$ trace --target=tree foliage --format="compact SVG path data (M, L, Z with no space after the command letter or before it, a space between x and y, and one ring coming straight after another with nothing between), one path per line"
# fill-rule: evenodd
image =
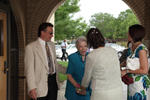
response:
M79 5L78 4L79 0L67 0L62 4L63 5L59 7L55 13L55 39L57 40L61 40L66 38L69 39L73 36L79 36L83 34L87 27L87 25L83 19L81 18L77 18L79 19L73 20L72 18L76 12L80 11Z
M84 18L79 18L74 20L72 19L75 13L79 12L80 10L78 3L79 3L79 0L67 0L62 4L63 5L59 7L55 13L55 39L58 40L66 39L70 39L74 36L77 37L82 35L86 35L87 32L89 28L90 27L92 26L96 27L100 29L105 38L111 39L122 38L127 38L128 27L131 25L139 23L136 17L132 11L131 9L125 10L127 11L120 12L119 16L117 18L113 17L113 15L106 13L97 13L91 16L90 23L90 25L88 26L84 20L82 19Z
M110 39L123 38L127 38L128 27L131 25L136 24L138 24L139 23L136 17L130 9L129 9L125 11L120 13L118 17L118 18L113 17L111 14L105 13L97 13L92 16L90 20L90 25L99 28L104 36L105 37Z
M95 27L99 28L105 37L112 38L113 36L112 32L113 33L114 33L114 29L113 26L115 19L113 16L107 13L96 13L98 14L94 14L91 18L90 22L91 26L95 26ZM112 34L109 34L110 33Z

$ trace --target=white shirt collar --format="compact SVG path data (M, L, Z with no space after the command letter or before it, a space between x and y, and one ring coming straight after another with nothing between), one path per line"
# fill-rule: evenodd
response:
M40 43L40 44L45 46L45 42L47 42L43 40L39 37L38 39Z

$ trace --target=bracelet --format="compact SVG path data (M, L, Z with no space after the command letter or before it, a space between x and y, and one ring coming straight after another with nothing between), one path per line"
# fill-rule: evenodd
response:
M80 88L80 84L78 84L77 83L76 88Z

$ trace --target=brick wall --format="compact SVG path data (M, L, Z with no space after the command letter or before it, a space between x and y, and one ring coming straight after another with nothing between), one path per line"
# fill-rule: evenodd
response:
M145 38L144 41L145 45L149 48L150 51L150 44L149 46L150 42L150 27L149 29L150 25L150 9L149 11L150 7L150 1L148 0L123 0L133 11L137 17L139 21L146 29L146 33L147 33Z
M19 42L18 45L19 43L19 68L15 70L18 70L18 76L19 80L18 83L18 87L19 89L17 95L18 93L18 100L27 100L29 99L27 95L27 91L26 82L24 74L24 51L26 44L27 44L33 41L37 38L37 32L39 24L43 22L46 22L48 17L53 14L52 13L53 9L56 8L57 4L58 4L64 0L39 0L41 1L33 0L22 0L24 1L18 0L10 0L10 3L12 8L13 14L14 14L17 26L17 30Z

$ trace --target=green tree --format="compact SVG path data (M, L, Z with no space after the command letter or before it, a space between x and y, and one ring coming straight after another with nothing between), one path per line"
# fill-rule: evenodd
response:
M59 7L55 13L55 35L56 33L55 38L57 40L61 40L65 38L69 39L73 36L79 36L83 34L84 34L85 29L86 30L87 25L83 19L81 18L77 18L79 19L73 20L72 18L76 12L80 11L79 6L78 4L79 0L67 0L62 4L63 5Z
M117 19L118 27L117 25L118 29L117 27L118 30L117 34L116 34L118 38L127 38L127 34L129 26L133 25L134 24L138 24L139 23L136 17L132 11L133 10L129 9L120 13Z
M105 37L110 39L123 38L127 38L128 27L131 25L136 24L138 24L139 23L136 17L132 11L133 10L127 9L129 10L124 11L119 14L118 18L113 17L111 14L105 13L97 13L92 16L90 20L90 25L99 28L104 36Z
M115 23L115 19L111 14L105 13L96 13L98 14L94 14L91 18L90 21L90 25L93 26L94 26L100 29L102 33L104 36L105 37L112 39L113 37L113 33L115 32L114 29L114 25L113 24Z

